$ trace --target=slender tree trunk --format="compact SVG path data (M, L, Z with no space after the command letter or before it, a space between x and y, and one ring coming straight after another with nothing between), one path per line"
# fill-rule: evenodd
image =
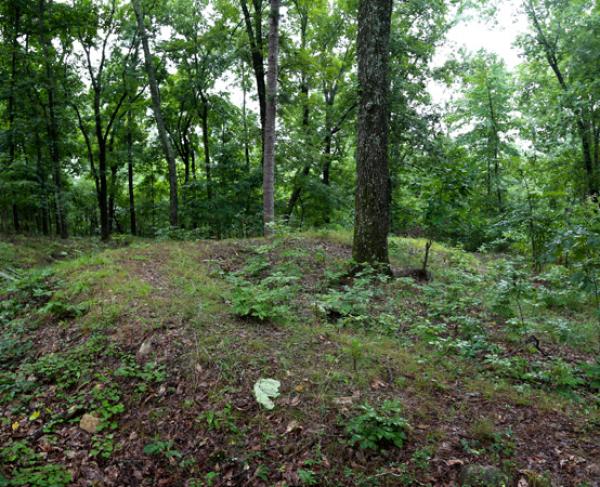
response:
M265 82L262 30L262 0L253 0L254 8L254 26L253 24L246 0L241 0L241 4L250 45L252 64L256 80L259 103L259 110L261 125L261 138L264 158L267 109L267 90Z
M62 183L61 156L58 126L55 110L55 94L54 75L51 64L52 60L50 49L50 42L46 37L45 26L46 0L40 0L39 5L40 41L44 55L47 94L48 98L48 114L47 128L50 141L50 150L52 165L52 175L54 187L55 209L55 214L57 231L63 239L68 238L68 231L67 220ZM51 0L47 3L51 5Z
M204 161L205 165L207 197L208 201L212 201L212 183L211 168L210 145L208 117L208 101L204 93L201 93L202 107L200 115L202 126L202 130L204 154Z
M42 144L38 133L36 132L35 136L37 157L36 158L36 169L39 186L41 214L41 226L43 235L48 237L49 231L48 201L46 186L46 176L43 165L42 150Z
M195 147L193 146L192 145L190 153L191 159L191 175L193 180L195 181L196 179L196 168L195 151Z
M118 180L117 166L114 164L112 164L110 169L111 175L110 183L109 202L108 206L109 210L109 230L111 234L113 231L113 223L118 224L115 217L116 193L116 188Z
M357 49L358 59L358 75L360 95L358 118L357 163L357 183L355 207L355 223L353 249L353 259L360 264L365 263L383 265L389 268L389 261L387 240L389 229L390 197L390 178L388 164L389 98L389 44L391 24L392 0L359 0L359 7Z
M101 237L101 241L108 241L110 237L110 228L109 209L108 194L107 171L107 154L106 139L104 134L102 122L100 85L95 85L94 90L94 100L93 105L95 130L98 148L99 193L98 192L99 202Z
M290 197L285 211L284 218L285 223L288 224L295 207L300 198L305 180L310 175L311 163L311 154L307 154L307 159L301 169L299 169L294 179L295 186ZM306 71L303 69L301 76L300 91L302 102L302 124L305 140L305 144L310 144L310 129L309 125L310 119L310 108L309 101L310 87L307 78ZM295 4L300 16L300 26L301 48L303 53L306 48L306 36L308 24L308 16L305 10L300 9L297 1Z
M246 79L246 72L244 67L242 65L243 75L242 85L243 93L242 115L243 119L244 139L244 154L245 158L246 170L248 173L250 170L250 161L249 138L249 133L247 117L247 102Z
M138 29L141 39L144 53L145 66L149 83L152 101L152 105L160 140L164 154L167 160L169 173L170 199L170 224L174 227L178 226L178 210L177 179L176 162L174 153L166 128L162 114L159 88L156 75L155 69L150 51L148 37L144 21L144 15L140 0L132 0L133 5L137 19Z
M267 99L265 125L264 161L263 166L263 208L264 234L267 236L272 234L272 230L271 226L275 221L274 198L274 179L275 157L276 131L277 89L278 64L279 36L278 32L279 18L280 0L271 0L270 26L269 37L269 58L267 81Z
M132 119L131 109L128 112L127 135L127 151L128 173L128 188L129 202L130 224L130 231L133 236L137 235L136 212L135 207L134 188L134 184L133 180L134 176L133 146Z
M9 83L8 112L8 123L9 121L8 132L9 157L8 164L10 168L15 162L16 149L15 126L15 111L16 113L15 87L17 75L17 55L19 47L18 42L20 19L20 10L18 5L15 5L13 31L11 46L11 67ZM20 233L20 226L18 208L16 202L16 193L12 205L13 225L15 233Z

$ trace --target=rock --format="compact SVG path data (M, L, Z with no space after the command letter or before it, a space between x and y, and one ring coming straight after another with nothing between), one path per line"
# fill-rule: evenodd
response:
M101 420L95 416L91 414L86 413L82 417L79 424L80 428L89 433L92 434L96 433L100 425Z
M138 351L137 356L141 359L147 357L152 351L152 338L149 338L142 343Z
M498 467L474 464L463 467L461 474L461 485L465 487L505 487L510 484L510 480L507 475L502 472Z
M592 463L593 464L589 464L586 468L586 472L591 475L595 478L600 478L600 464Z

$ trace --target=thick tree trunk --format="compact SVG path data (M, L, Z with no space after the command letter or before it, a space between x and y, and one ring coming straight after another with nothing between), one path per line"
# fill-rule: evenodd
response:
M358 117L357 162L357 183L355 207L355 223L353 249L353 258L358 264L367 263L389 267L388 247L387 242L389 227L390 199L390 178L388 166L389 92L389 43L391 23L392 0L359 0L357 53L358 57L358 74L360 95Z
M277 89L278 63L279 37L278 29L279 23L279 18L280 0L271 0L270 26L269 37L269 48L267 84L267 99L265 125L264 159L263 168L263 208L264 234L267 236L272 234L272 225L275 219L274 200L274 179L275 157L276 131Z
M144 14L141 5L140 0L133 0L133 5L137 20L138 28L142 43L144 54L145 66L148 78L151 93L152 105L161 144L164 154L168 164L170 193L170 224L174 227L178 226L178 211L177 178L175 155L170 141L168 135L162 113L159 89L155 69L150 51L148 37L144 21Z

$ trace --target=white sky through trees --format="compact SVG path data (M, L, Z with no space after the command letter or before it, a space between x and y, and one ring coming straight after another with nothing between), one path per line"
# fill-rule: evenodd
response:
M439 46L433 61L434 66L439 67L452 58L459 58L461 49L473 54L482 49L497 54L506 64L509 69L514 69L521 61L519 48L514 46L516 39L527 30L527 20L521 8L522 0L498 0L497 9L493 19L486 19L477 11L467 11L448 33L444 42ZM428 87L434 102L440 104L447 102L453 95L452 90L438 83L431 82Z
M449 60L455 58L459 59L461 49L471 53L484 49L489 52L495 53L504 60L509 69L515 68L521 61L519 48L513 45L519 36L527 30L527 21L521 7L521 0L497 0L497 9L493 18L487 18L476 10L469 10L463 14L438 48L433 60L433 66L439 67ZM226 79L219 79L216 85L216 90L228 92L232 102L239 106L242 106L242 93L239 87L239 83L229 75ZM432 82L427 86L435 104L443 104L452 98L454 91L440 83ZM247 94L247 107L257 112L258 106L254 99L254 89Z

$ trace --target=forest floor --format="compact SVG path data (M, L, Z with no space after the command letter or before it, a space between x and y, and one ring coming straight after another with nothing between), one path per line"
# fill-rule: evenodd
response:
M432 282L417 281L410 277L383 278L367 271L351 279L346 276L351 255L350 236L339 233L313 233L262 240L201 242L124 240L108 248L85 239L59 243L30 239L0 241L0 370L0 486L124 486L320 485L325 486L443 485L600 486L600 363L596 362L599 345L596 317L579 290L569 286L558 270L524 277L506 258L475 255L436 244L431 257ZM420 264L424 241L394 238L391 243L392 266L399 275ZM258 403L252 390L257 380L276 379L282 385L272 411Z

